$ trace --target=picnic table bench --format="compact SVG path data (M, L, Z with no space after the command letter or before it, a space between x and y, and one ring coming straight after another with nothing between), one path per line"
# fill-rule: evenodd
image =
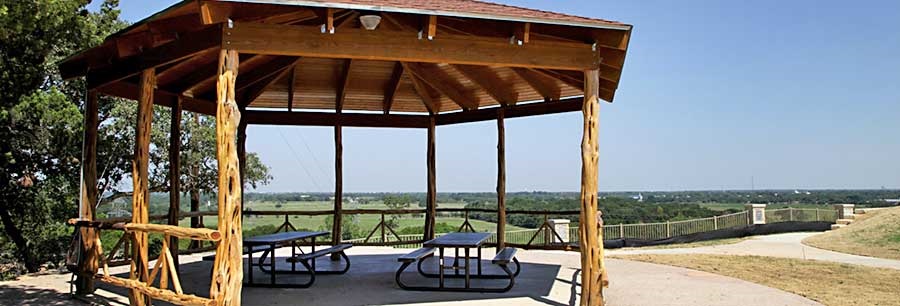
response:
M243 240L244 248L244 254L248 255L248 287L293 288L308 288L314 283L317 274L344 274L350 269L350 261L344 251L352 247L352 244L340 244L316 250L316 237L327 236L330 232L315 232L293 231L250 237ZM322 257L336 253L345 262L342 270L317 270L315 258ZM291 270L280 270L276 269L275 249L288 244L291 248L291 256L284 260L291 263ZM305 283L277 283L276 274L302 274L311 276ZM258 267L261 271L270 275L270 283L258 283L254 281L253 275L254 267ZM305 253L299 249L297 242L301 240L310 240L311 252ZM203 260L215 260L215 255L203 256ZM253 254L263 252L256 263ZM297 263L301 264L306 270L297 270Z
M496 254L491 263L496 265L504 271L506 275L496 274L482 274L481 249L485 241L491 236L487 233L451 233L424 243L423 247L412 252L398 257L398 262L402 263L395 275L395 280L399 287L406 290L429 291L486 292L507 292L514 286L515 278L519 275L521 268L519 261L515 258L516 249L511 247L504 248ZM427 278L438 278L438 286L413 286L405 284L400 278L403 273L413 262L417 263L417 269L419 274ZM508 285L502 288L488 287L472 287L469 279L509 279ZM433 257L436 251L438 255L438 273L430 273L423 270L422 266L426 258ZM470 248L477 248L477 274L470 274ZM464 287L445 287L445 278L465 278ZM445 265L444 248L455 248L455 255L452 265ZM464 249L463 268L459 263L459 252L460 248ZM515 272L509 269L509 263L514 263L516 267ZM452 270L453 274L446 274L444 270ZM464 274L460 275L460 270L464 270Z

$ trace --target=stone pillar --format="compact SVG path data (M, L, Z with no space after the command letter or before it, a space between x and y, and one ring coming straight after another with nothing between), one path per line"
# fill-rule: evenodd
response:
M834 207L837 212L838 219L853 219L855 216L854 209L855 205L853 204L835 204Z
M547 221L550 225L559 236L557 238L554 234L551 238L552 243L569 243L570 240L569 235L569 230L570 220L566 219L551 219ZM560 238L562 239L560 242Z
M765 212L766 204L746 204L745 206L748 211L750 215L750 224L756 225L757 224L766 224L766 216Z

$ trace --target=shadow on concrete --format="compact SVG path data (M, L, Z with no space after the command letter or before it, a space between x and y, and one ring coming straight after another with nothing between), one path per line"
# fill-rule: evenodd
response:
M516 279L516 286L507 293L428 292L402 290L394 283L394 275L399 265L396 254L383 255L350 255L351 269L344 275L318 275L314 285L306 289L297 289L244 287L242 293L242 305L370 305L468 301L494 299L519 298L528 298L544 304L561 306L566 305L546 298L550 293L560 271L560 265L539 264L522 262L522 272ZM200 261L180 265L181 281L185 293L208 298L211 276L212 263ZM420 278L413 267L404 273L404 280L412 284L438 283L436 279ZM340 262L333 262L327 257L317 259L316 266L320 269L341 269ZM309 278L305 275L286 275L278 274L277 278L279 282L289 282L303 283ZM502 270L487 260L482 260L484 274L503 274ZM506 286L502 280L472 280L472 286ZM269 275L255 269L254 274L254 282L265 283L269 281ZM127 297L128 291L112 286L101 284L102 289ZM437 259L428 258L424 266L426 271L437 272ZM290 263L286 262L284 257L277 257L276 262L279 269L291 269ZM463 279L447 279L446 286L462 286ZM249 275L245 258L244 269L245 284ZM569 305L574 305L574 283ZM115 276L127 278L129 273L122 273ZM169 305L163 302L154 301L154 305ZM474 273L476 264L473 260L470 264Z

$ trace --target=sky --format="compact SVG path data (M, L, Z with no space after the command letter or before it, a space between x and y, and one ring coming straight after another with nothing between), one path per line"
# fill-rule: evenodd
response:
M771 0L745 1L698 0L581 0L576 1L504 0L500 3L618 21L635 25L615 103L600 105L600 191L763 189L861 189L900 188L900 33L900 1L867 1ZM582 121L580 112L506 120L507 191L579 191L580 181L580 148ZM426 188L426 134L425 130L344 128L344 192L424 192ZM274 180L258 192L330 192L334 190L333 128L249 126L247 148L270 166ZM437 187L439 192L488 192L496 189L496 122L492 121L437 128ZM121 0L122 18L135 22L176 2L170 1Z

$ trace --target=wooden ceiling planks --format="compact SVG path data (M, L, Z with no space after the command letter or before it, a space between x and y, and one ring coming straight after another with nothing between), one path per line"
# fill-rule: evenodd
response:
M72 57L59 65L64 77L88 74L89 83L95 86L127 82L133 70L157 66L160 91L170 95L181 95L199 101L212 100L218 51L197 47L204 46L198 36L189 36L205 23L217 23L233 19L235 28L226 30L222 44L242 51L238 88L251 107L298 110L305 109L334 110L338 102L344 110L390 113L422 113L469 112L490 107L536 101L557 101L583 94L582 65L599 65L601 72L600 97L611 102L618 86L630 36L630 30L598 29L552 24L481 19L393 12L375 12L382 16L382 23L376 31L361 30L359 16L374 12L338 8L326 9L301 6L200 0L198 5L187 5L162 14L149 21L131 27L102 46ZM187 50L163 49L179 42L194 49ZM352 70L344 78L341 68L352 59ZM320 32L321 24L330 24L334 34ZM120 94L127 86L118 86L107 93Z

